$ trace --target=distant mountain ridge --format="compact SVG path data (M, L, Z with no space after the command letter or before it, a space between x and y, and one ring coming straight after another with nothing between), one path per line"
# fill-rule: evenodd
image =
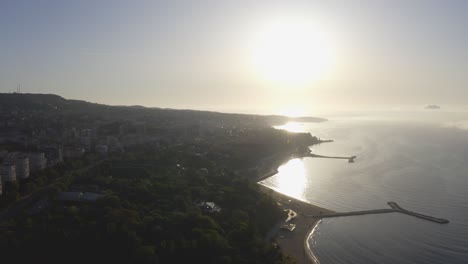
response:
M92 116L97 118L124 119L133 119L137 116L154 116L166 120L171 118L178 119L185 119L192 122L201 121L210 121L233 124L246 122L267 125L276 125L283 124L290 121L303 122L324 122L328 119L313 117L289 117L277 115L262 115L240 114L215 112L211 111L189 110L183 110L152 107L151 108L137 105L131 106L113 106L88 102L79 100L66 99L58 95L52 94L33 94L11 93L0 93L0 111L24 110L37 111L43 111L60 115L79 115Z

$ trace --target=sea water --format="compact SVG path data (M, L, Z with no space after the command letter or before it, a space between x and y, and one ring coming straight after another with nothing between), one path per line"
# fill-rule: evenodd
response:
M311 148L314 153L333 156L358 156L354 164L344 160L313 158L294 159L280 167L278 174L263 181L262 184L294 197L328 209L342 212L359 210L389 208L387 201L395 201L403 208L436 217L448 219L451 223L443 225L397 213L322 219L309 239L310 247L321 263L468 263L468 132L467 127L468 114L462 112L452 113L433 111L425 111L420 113L333 117L327 123L291 123L277 128L309 132L324 139L334 139L334 143L325 143Z

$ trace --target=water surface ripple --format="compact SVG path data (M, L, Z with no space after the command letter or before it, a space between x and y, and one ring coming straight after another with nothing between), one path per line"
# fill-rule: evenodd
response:
M263 184L316 205L338 211L348 211L383 208L388 208L387 201L396 201L404 208L437 217L450 219L449 225L441 225L398 213L323 219L313 233L309 242L320 263L468 263L468 132L439 122L423 122L364 120L353 120L344 119L320 124L302 124L301 129L323 138L333 138L336 142L312 147L313 152L326 155L359 156L355 163L351 164L341 160L307 158L291 161L283 167L277 175L265 180ZM296 187L291 181L297 182Z

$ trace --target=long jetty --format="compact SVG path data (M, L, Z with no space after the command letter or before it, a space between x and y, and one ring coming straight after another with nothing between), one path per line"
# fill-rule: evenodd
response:
M441 218L438 218L422 214L407 210L402 208L395 202L388 202L388 205L397 212L403 213L409 215L423 219L441 224L445 224L449 223L449 220Z
M309 217L326 218L336 217L353 216L363 215L376 214L380 214L397 212L393 209L376 209L374 210L352 211L353 212L338 212L329 214L313 215L308 215Z
M449 223L449 220L430 216L418 213L401 208L396 202L387 202L391 209L385 209L365 210L361 211L343 212L338 212L329 214L309 215L305 215L309 217L320 218L342 217L349 216L368 215L372 214L397 213L401 213L416 217L422 219L433 222L441 224L445 224Z
M329 156L321 155L310 153L305 156L307 157L321 158L336 159L344 159L349 161L347 162L353 163L356 158L356 156L342 157L344 156Z

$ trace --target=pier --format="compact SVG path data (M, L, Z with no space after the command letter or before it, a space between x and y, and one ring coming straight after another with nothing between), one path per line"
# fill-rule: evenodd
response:
M388 202L388 205L397 212L403 213L409 215L422 219L434 222L441 224L445 224L449 223L449 220L440 218L438 218L422 214L410 211L402 208L395 202Z
M333 140L324 140L320 139L318 143L318 144L325 143L330 143L335 141Z
M376 209L374 210L352 211L353 212L338 212L330 214L312 215L308 215L309 217L324 218L338 217L351 216L365 215L374 214L393 213L397 211L393 209Z
M329 156L321 155L310 153L305 157L323 158L334 159L343 159L348 160L349 163L353 163L354 161L357 157L355 156L346 157L340 156Z
M343 212L339 212L326 214L312 215L306 215L307 217L320 218L342 217L349 216L368 215L373 214L396 213L401 213L416 217L422 219L433 222L441 224L445 224L449 223L449 220L430 216L418 213L401 208L396 202L387 202L391 209L385 209L365 210L361 211Z

